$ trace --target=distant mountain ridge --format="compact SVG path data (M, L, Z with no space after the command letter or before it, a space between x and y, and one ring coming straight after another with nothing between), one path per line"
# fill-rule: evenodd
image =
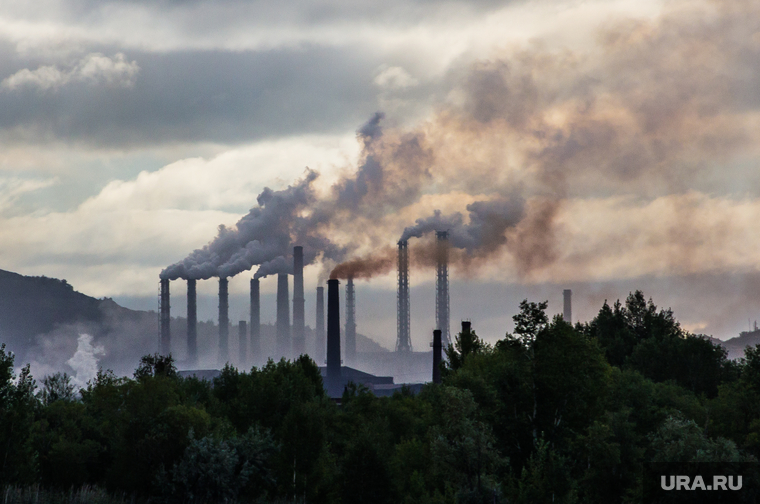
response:
M0 269L0 341L12 347L27 347L33 344L34 335L50 332L59 325L78 322L99 322L103 320L103 314L100 307L102 301L78 292L66 281L42 276L26 276Z
M126 372L133 370L140 356L157 351L158 343L158 320L156 311L132 310L121 306L109 298L98 299L76 291L67 281L43 276L26 276L0 269L0 343L7 343L8 349L18 355L18 364L35 361L60 370L77 348L77 338L83 331L93 336L94 344L104 346L105 352L99 359L99 364ZM198 322L198 345L199 355L213 356L218 352L218 327L214 322ZM180 365L187 358L186 337L186 319L182 317L171 317L172 353ZM275 327L262 323L261 332L263 355L257 359L257 365L266 362L264 356L275 353ZM383 353L388 351L369 338L357 333L357 352ZM237 328L230 326L230 358L236 364ZM307 349L312 356L324 353L315 351L313 329L306 326Z
M713 342L722 346L728 351L728 358L735 359L744 357L744 351L747 346L754 346L760 343L760 330L756 329L752 331L741 332L739 336L723 341L711 338Z

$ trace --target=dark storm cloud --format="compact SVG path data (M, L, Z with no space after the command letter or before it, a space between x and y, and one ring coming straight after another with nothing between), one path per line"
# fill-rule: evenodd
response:
M176 142L210 142L233 143L283 135L342 131L360 122L375 109L371 75L378 62L365 50L305 46L294 49L279 49L259 52L187 51L158 54L129 51L125 59L139 65L139 71L129 86L101 85L89 82L69 82L55 89L42 89L32 86L0 90L0 135L27 141L54 139L101 146L134 146ZM6 79L25 67L34 72L39 66L0 58L0 78ZM109 57L117 51L99 51ZM65 65L55 65L64 71Z

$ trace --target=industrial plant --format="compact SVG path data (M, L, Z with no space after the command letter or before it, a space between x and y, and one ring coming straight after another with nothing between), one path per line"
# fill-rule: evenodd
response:
M232 356L229 349L229 278L219 278L218 309L219 330L216 362L220 368L228 362L236 362L242 367L254 364L262 365L269 359L292 359L307 353L304 282L304 251L302 246L294 246L292 254L292 273L277 273L275 354L264 356L261 334L260 278L256 276L250 280L250 320L238 322L238 355ZM358 359L357 348L356 297L354 275L349 272L345 284L345 323L341 334L340 279L332 278L327 281L327 302L325 318L325 288L321 285L316 288L316 310L314 322L313 341L307 346L314 349L313 358L321 368L326 390L331 397L339 398L348 382L364 385L378 395L387 395L407 384L396 384L392 375L378 376L356 368L365 364ZM429 362L431 381L439 382L444 349L454 342L450 332L450 306L448 265L449 233L445 230L436 232L435 249L436 267L435 328L432 335L432 352L413 352L410 330L410 266L408 240L400 240L397 244L397 336L395 350L389 357L393 362L374 363L386 368L407 364L422 357ZM187 366L194 368L198 363L196 279L187 279ZM161 353L168 354L172 351L172 337L170 329L170 280L163 277L160 281L159 348ZM563 319L571 323L571 290L564 290ZM290 279L292 275L293 291L291 321ZM470 331L470 321L463 321L462 331ZM389 368L385 373L393 374Z

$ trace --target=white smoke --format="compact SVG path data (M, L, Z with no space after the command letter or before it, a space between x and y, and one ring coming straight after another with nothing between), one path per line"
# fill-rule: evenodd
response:
M92 344L93 338L90 334L83 333L79 335L77 342L77 349L73 356L66 363L74 370L74 374L72 378L72 383L78 388L86 386L87 382L93 379L97 376L98 368L98 355L105 355L105 350L103 346L99 345L95 346Z

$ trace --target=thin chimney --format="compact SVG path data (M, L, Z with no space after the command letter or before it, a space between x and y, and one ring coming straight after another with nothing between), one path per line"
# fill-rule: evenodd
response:
M246 321L239 321L238 329L239 339L239 367L245 369L247 366L248 359L247 352L247 325Z
M572 312L571 303L572 291L569 289L565 289L563 292L564 303L563 310L563 320L569 324L572 324Z
M355 293L353 276L349 275L347 280L346 289L346 314L345 337L345 353L347 362L353 366L356 358L356 333L355 310Z
M315 343L315 357L317 364L324 363L326 358L325 322L324 289L324 287L320 286L317 289L316 314Z
M196 279L187 279L187 336L188 358L191 366L197 365L197 304L196 283Z
M437 241L436 246L437 266L436 287L436 327L442 331L442 343L447 346L450 342L449 316L450 310L449 290L448 267L449 243L448 238L448 231L437 231L436 234Z
M228 289L228 279L220 277L219 282L219 363L222 365L229 361L228 341L229 329L229 312Z
M342 391L340 336L339 292L339 281L331 278L328 282L327 332L327 378L326 382L328 395L332 397L336 397L341 395Z
M433 331L433 371L432 375L433 383L441 383L441 368L440 370L442 359L442 332L439 328Z
M284 357L287 359L291 357L291 344L290 319L288 293L288 274L278 274L277 303L277 358Z
M261 357L260 334L260 287L258 278L252 278L250 282L250 319L251 359L254 364L260 362Z
M402 353L412 352L412 348L410 336L410 309L409 276L408 240L402 240L398 242L398 282L397 305L397 334L396 351Z
M293 350L293 356L297 357L305 353L305 310L304 285L303 270L304 266L303 261L303 246L295 246L293 251L294 263L294 279L293 316L292 340Z
M169 279L160 279L160 335L159 348L162 355L169 355L171 351L171 346L170 323L171 319L170 314L170 304Z

